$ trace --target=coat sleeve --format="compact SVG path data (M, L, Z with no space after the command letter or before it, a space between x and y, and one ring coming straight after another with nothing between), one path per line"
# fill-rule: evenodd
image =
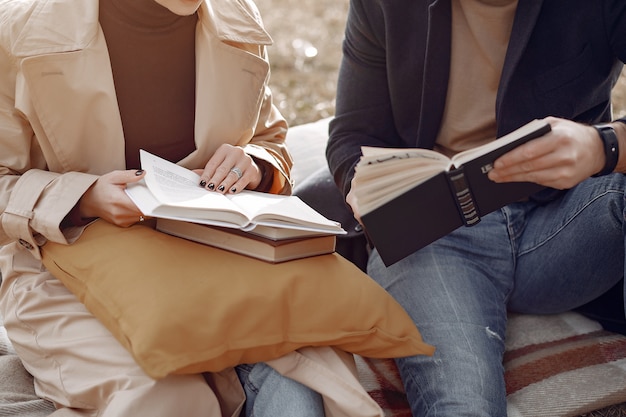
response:
M354 168L360 157L362 146L373 146L384 147L397 146L398 135L395 129L388 79L385 20L378 1L369 1L353 0L350 4L343 44L343 56L339 71L335 116L329 126L329 140L326 151L326 155L330 170L337 184L345 196L349 191Z
M48 171L30 124L17 108L15 101L18 85L17 58L10 54L10 40L4 31L0 32L0 246L17 241L39 259L38 246L48 239L66 243L66 238L59 227L62 220L86 190L98 177L79 173L60 174Z

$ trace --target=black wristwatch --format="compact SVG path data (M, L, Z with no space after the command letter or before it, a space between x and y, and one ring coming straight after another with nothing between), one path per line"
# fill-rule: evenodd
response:
M604 146L605 156L605 164L602 170L593 176L596 177L606 175L613 173L618 162L619 154L619 143L614 128L608 124L602 124L593 126L599 134Z

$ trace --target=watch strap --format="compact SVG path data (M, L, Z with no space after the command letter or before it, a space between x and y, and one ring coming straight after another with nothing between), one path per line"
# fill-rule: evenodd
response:
M603 143L605 155L605 164L602 170L593 176L596 177L606 175L613 173L618 162L619 154L619 143L614 128L609 124L601 124L597 125L593 125L600 137Z

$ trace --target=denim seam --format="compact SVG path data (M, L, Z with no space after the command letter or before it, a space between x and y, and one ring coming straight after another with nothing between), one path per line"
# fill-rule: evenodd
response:
M519 257L531 252L544 245L557 235L568 225L581 213L588 207L602 197L612 193L617 193L621 194L624 192L620 190L608 189L602 193L597 195L592 199L589 200L582 206L560 226L544 239L540 242L539 242L525 250L518 253L518 257Z

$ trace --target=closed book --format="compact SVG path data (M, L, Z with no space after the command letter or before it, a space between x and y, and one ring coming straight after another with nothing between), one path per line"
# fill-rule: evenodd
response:
M361 218L366 234L379 253L385 265L389 266L462 226L472 226L478 223L483 216L505 205L525 198L545 188L537 184L525 182L495 183L486 176L497 158L512 149L549 132L551 127L543 120L535 120L509 134L485 145L458 154L451 158L434 151L422 149L363 148L363 156L356 167L353 190L359 203Z
M257 225L250 229L246 229L245 232L267 238L273 240L293 239L298 238L304 238L324 236L331 234L337 234L335 233L323 232L309 229L287 228L262 225Z
M331 253L335 251L336 238L334 234L330 234L291 238L273 239L237 229L169 219L159 218L156 222L156 230L190 240L252 257L272 263L278 263L302 258Z

